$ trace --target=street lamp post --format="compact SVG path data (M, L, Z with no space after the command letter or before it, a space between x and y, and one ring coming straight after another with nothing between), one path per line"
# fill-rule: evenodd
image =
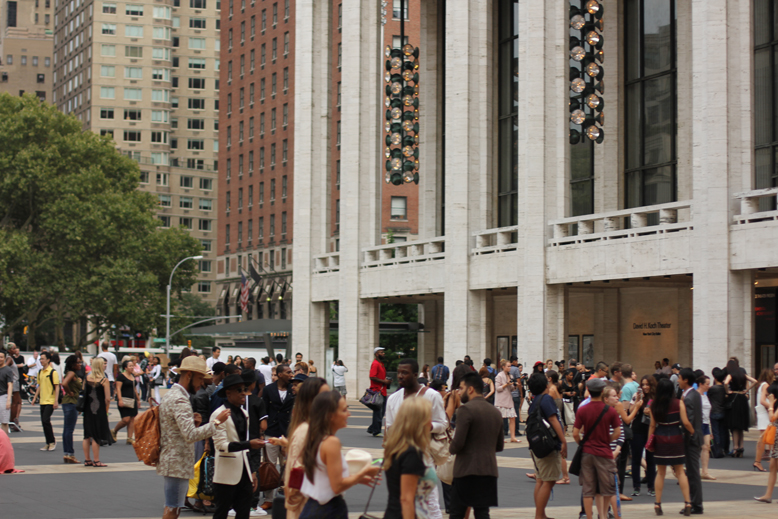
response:
M176 270L181 264L190 259L195 260L203 259L202 254L197 256L187 257L177 263L171 272L166 292L167 297L166 306L166 354L169 358L170 350L169 352L170 344L170 299L172 280L174 274Z

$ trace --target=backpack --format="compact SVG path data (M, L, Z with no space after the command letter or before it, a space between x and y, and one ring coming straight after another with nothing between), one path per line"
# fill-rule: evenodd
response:
M444 365L437 365L432 368L433 374L433 380L440 380L445 382L448 378L448 372L447 374L448 368Z
M557 440L551 429L546 423L542 416L540 402L543 396L549 395L541 395L538 400L534 409L529 415L526 421L525 432L529 444L529 448L537 458L544 458L553 452L556 448Z
M58 395L57 396L57 402L58 404L62 404L63 395L64 391L64 388L60 382L60 390ZM53 367L52 368L49 374L49 378L53 389L55 385L53 381L53 375L55 371Z
M133 446L138 460L149 466L156 466L159 461L160 455L160 429L159 406L156 406L138 415L135 420L135 441Z

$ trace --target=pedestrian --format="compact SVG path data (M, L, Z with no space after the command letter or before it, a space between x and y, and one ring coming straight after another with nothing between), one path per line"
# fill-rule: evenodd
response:
M459 397L459 390L453 389L443 396L444 408L452 431L455 431L456 425L456 411L461 405L461 401ZM458 361L459 363L452 372L452 388L458 388L463 376L473 371L462 361ZM450 515L451 503L451 492L452 488L451 484L441 481L443 499L446 515Z
M619 389L624 385L622 369L623 363L619 361L615 361L610 367L610 371L611 375L609 381L618 385Z
M234 364L234 360L232 355L228 355L226 364Z
M535 507L535 519L546 519L546 507L554 487L562 471L562 464L567 455L567 445L559 414L559 410L548 393L549 379L542 373L533 373L528 379L528 389L536 396L528 411L530 416L534 413L539 413L540 417L547 422L555 433L557 440L554 451L543 457L537 457L530 448L531 458L535 468L535 486L533 494Z
M295 364L302 362L303 362L303 355L301 352L297 352L295 355Z
M700 473L700 462L704 434L703 427L703 407L701 395L693 387L696 382L696 376L693 370L689 368L683 368L679 373L678 385L682 392L681 399L685 406L688 419L692 426L692 431L684 431L685 468L688 481L691 506L691 514L703 514L703 500L702 485Z
M27 375L32 378L36 378L38 373L42 369L42 365L40 359L40 350L37 346L33 350L33 355L27 359Z
M10 367L14 373L11 413L9 426L11 431L16 432L22 432L19 422L19 418L21 411L22 404L21 393L21 382L26 372L26 366L24 358L19 352L18 346L14 343L10 342L8 345L8 351L14 362Z
M6 359L6 352L0 349L0 427L6 434L10 434L11 413L13 390L13 371L9 364L13 364L13 360L9 355Z
M236 355L234 358L234 360L233 364L236 365L241 371L243 368L243 360L240 355Z
M219 346L214 346L211 351L211 357L207 358L206 365L208 370L212 370L215 363L220 362L219 357L220 357L221 349Z
M385 445L383 469L386 473L386 480L388 492L388 498L384 519L428 519L431 515L427 505L430 493L437 489L438 478L426 454L429 448L432 426L432 404L425 398L410 398L405 401L398 411L391 431L387 432Z
M514 411L516 415L514 433L517 436L521 436L520 428L521 416L521 407L523 403L522 378L522 366L518 363L518 359L515 355L510 357L510 364L511 364L509 373L512 382L511 395L513 403Z
M220 390L220 396L225 399L225 404L214 411L218 414L226 410L229 414L225 421L217 426L213 439L215 450L215 466L213 478L216 507L213 519L226 519L230 510L234 510L237 519L248 519L250 516L252 495L258 488L258 477L257 472L260 464L259 449L266 443L260 438L249 438L249 415L244 407L246 403L246 391L244 379L238 374L232 374L225 379Z
M624 495L624 489L626 481L626 468L634 434L631 426L638 414L642 401L636 399L635 404L630 407L630 402L635 393L633 392L630 397L630 401L623 401L623 392L626 385L621 390L617 389L618 385L614 382L610 383L618 398L613 404L606 402L618 412L622 427L623 442L618 452L618 456L615 457L616 461L620 496L620 501L633 501L632 497ZM622 374L625 374L625 366L629 367L630 381L631 379L631 368L627 363L622 366Z
M376 437L382 435L382 422L386 411L387 391L391 381L386 375L386 369L383 362L385 355L385 348L377 347L374 350L374 357L369 372L369 378L371 382L369 388L372 391L379 393L384 397L382 405L373 409L373 414L372 421L366 432Z
M756 447L755 460L753 466L758 470L764 472L765 470L761 464L762 459L765 455L765 445L763 437L765 431L770 424L769 415L769 404L767 400L768 388L774 381L775 377L772 369L764 368L757 380L758 386L755 397L755 411L757 422L757 427L760 432L760 437Z
M483 395L486 401L494 406L495 385L490 373L486 366L479 369L478 374L481 378L483 386Z
M85 458L84 465L91 467L107 467L100 460L100 446L110 446L114 442L108 422L108 413L110 402L110 385L105 373L105 359L100 357L93 357L91 364L91 371L86 377L84 386L85 396L85 403L83 417L84 439L82 443ZM90 446L92 455L90 457Z
M318 394L331 391L324 378L310 377L302 383L297 394L288 431L289 433L288 440L283 438L270 438L269 442L275 445L283 445L286 449L286 457L287 461L284 473L284 490L286 514L286 519L298 519L308 499L299 490L289 486L289 479L292 470L302 467L302 454L308 431L311 405Z
M54 451L56 448L56 442L51 421L52 412L57 409L59 405L58 399L60 392L60 380L59 375L51 362L51 354L47 351L43 351L39 357L41 368L37 374L37 384L36 392L33 399L33 404L39 401L41 420L46 441L46 446L40 449L43 451Z
M450 372L448 367L444 365L444 358L441 356L437 358L437 364L432 367L430 373L433 380L441 380L445 383L449 381Z
M112 434L114 441L118 441L118 431L125 427L127 428L127 444L133 444L134 424L135 417L137 417L140 398L137 392L135 385L136 378L134 374L135 363L130 359L122 361L122 371L116 377L115 382L116 386L117 404L121 419L112 430Z
M772 503L772 496L778 474L778 441L774 441L770 454L770 460L768 481L765 494L760 497L753 497L757 501L768 503ZM773 427L778 427L778 386L771 384L767 398L769 405L769 418Z
M662 509L661 505L667 466L672 467L683 495L685 505L683 511L683 515L690 516L692 511L692 505L690 501L689 484L684 468L685 461L683 428L693 435L695 430L687 417L685 403L675 396L675 385L667 378L662 378L657 382L656 395L650 406L651 423L649 429L649 437L655 434L654 457L657 467L657 474L655 482L656 497L654 507L656 515L662 515Z
M617 492L615 481L616 467L610 443L617 440L621 434L621 425L617 412L604 403L603 395L607 382L598 376L593 376L585 383L591 399L588 403L579 407L573 429L573 437L579 445L582 441L581 432L583 432L585 440L582 453L579 477L587 519L592 519L593 505L595 498L600 518L607 519L608 502ZM602 372L601 367L599 362L597 369Z
M669 377L671 382L673 382L675 389L677 395L679 390L678 383L679 375L682 368L681 363L676 363L671 366L671 373Z
M81 371L82 365L82 361L75 355L70 355L65 362L65 376L62 383L65 393L63 397L62 406L64 417L64 424L62 436L64 455L63 461L66 463L76 464L80 463L75 457L75 452L73 444L73 433L77 424L78 412L76 409L76 405L83 386L83 379L77 374Z
M278 379L265 387L262 398L265 402L266 408L268 414L266 434L273 437L286 436L296 396L290 391L290 382L293 376L290 367L286 364L279 364L276 369ZM268 460L275 464L281 464L281 447L270 444L266 449Z
M300 519L348 519L348 509L342 493L358 483L374 485L381 467L374 465L367 465L356 474L350 475L342 450L342 444L335 434L341 429L347 426L350 414L346 400L341 394L335 391L327 391L316 396L311 407L309 419L309 427L302 453L302 464L305 474L301 491L308 499L300 515Z
M428 386L431 379L429 372L430 368L429 364L424 364L418 379L419 383L424 386Z
M515 432L516 426L515 422L517 416L514 407L513 399L511 393L514 387L510 373L511 365L508 360L502 359L500 362L501 371L497 375L494 383L496 391L495 406L501 413L504 423L507 422L507 428L504 432L505 435L510 435L510 442L515 443L520 443L520 439L516 438Z
M261 359L261 363L258 368L262 374L266 385L268 385L273 382L273 374L272 367L270 364L270 357L267 356Z
M440 393L420 384L418 378L418 362L411 358L401 359L397 369L397 376L399 387L388 399L386 405L386 429L387 433L391 430L401 407L408 398L421 397L429 401L431 405L432 435L439 435L444 434L448 425L448 420ZM426 509L431 519L442 519L442 514L440 510L438 493L436 486L427 496ZM425 451L427 465L433 465L432 455Z
M257 370L256 361L252 356L244 360L244 370L250 370L254 372L255 376L255 381L252 392L252 396L261 396L265 386L266 386L266 382L264 376L261 371Z
M729 389L727 400L727 415L728 427L732 433L733 445L733 451L729 454L733 457L743 457L744 449L744 433L748 431L750 423L750 413L748 397L748 393L752 386L748 383L757 384L756 380L746 374L740 367L736 360L730 358L726 367L726 376L724 383Z
M344 365L342 360L338 360L333 363L331 369L333 376L333 385L335 390L341 393L344 397L347 395L347 391L345 379L345 373L348 372L348 368Z
M105 359L105 373L108 379L110 387L110 395L112 399L115 394L115 378L119 373L119 365L115 354L109 351L110 344L105 340L101 345L101 353L96 356Z
M572 427L575 419L575 400L578 395L577 387L573 382L576 371L573 367L563 372L563 376L559 386L559 391L563 401L563 407L564 411L562 415L565 433L569 427Z
M184 504L195 461L194 443L213 436L217 427L230 416L230 411L225 409L216 415L209 423L201 425L201 417L193 413L190 398L203 383L207 372L205 361L195 356L189 356L182 361L178 369L179 379L165 394L159 406L160 438L160 455L156 470L158 474L164 477L165 506L162 519L177 519Z
M151 366L149 375L150 383L150 388L153 389L153 398L151 395L151 391L149 391L149 403L152 405L158 405L161 400L160 393L160 389L164 384L164 375L162 371L161 362L160 358L158 356L154 356L151 361Z
M308 374L308 364L302 361L297 363L294 366L293 373L294 375L301 374L307 376Z
M710 387L710 378L704 375L697 379L697 390L700 395L702 404L703 434L701 457L701 479L706 480L717 480L709 472L709 462L711 450L711 436L710 415L711 405L708 398L707 393Z
M645 449L649 437L650 415L650 404L655 396L656 380L653 375L647 375L642 377L639 388L634 395L635 401L631 405L638 410L631 424L633 435L630 447L632 456L632 469L633 491L631 495L635 497L641 495L641 462L645 452L646 470L646 481L649 496L655 496L655 490L654 486L656 467L653 452Z
M498 470L496 454L504 449L504 437L501 413L485 400L483 393L484 384L481 376L475 373L470 373L462 377L458 388L462 406L457 410L455 434L450 446L450 452L455 456L450 519L464 519L467 506L473 509L475 519L486 519L490 517L489 508L498 506L497 487Z

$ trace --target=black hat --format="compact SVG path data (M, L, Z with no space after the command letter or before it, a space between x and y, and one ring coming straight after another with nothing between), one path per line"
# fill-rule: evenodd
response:
M226 390L232 386L241 385L245 385L245 382L241 375L237 374L231 374L226 377L222 383L222 387L217 393L218 397L225 398L226 396Z
M293 377L290 382L291 383L300 382L304 382L309 377L301 373L299 373Z
M217 362L213 364L212 369L214 375L222 373L225 370L226 364L222 362Z
M246 386L249 386L254 383L258 380L255 370L248 369L241 372L241 376Z

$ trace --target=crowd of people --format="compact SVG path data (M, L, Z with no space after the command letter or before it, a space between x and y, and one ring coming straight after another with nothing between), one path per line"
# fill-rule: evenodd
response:
M431 367L410 359L401 360L396 369L398 389L390 394L384 348L375 348L369 372L372 418L366 432L383 438L383 459L347 459L336 433L347 426L350 414L346 400L346 367L341 360L332 363L333 387L298 353L293 361L281 357L220 359L220 348L214 348L209 359L186 348L163 374L158 357L126 356L118 360L105 343L87 367L79 353L68 356L60 370L58 353L43 351L34 356L35 394L46 443L41 450L54 451L57 444L50 418L61 405L64 417L62 440L65 463L77 463L72 434L82 413L84 466L105 467L99 449L116 442L121 429L127 429L127 443L133 443L133 427L142 403L159 404L160 454L156 472L164 477L164 519L176 518L184 508L212 514L214 518L262 516L273 506L282 506L290 519L347 518L348 508L342 493L358 483L374 487L383 479L389 494L385 518L455 519L489 517L489 509L498 505L498 454L508 442L527 442L534 468L536 519L543 519L555 485L569 485L574 474L581 485L581 517L622 517L622 504L646 493L654 499L654 511L660 516L669 466L685 500L681 515L703 514L702 480L716 480L709 470L710 458L745 457L744 436L754 422L761 435L754 454L753 470L769 472L766 491L755 500L770 503L778 472L775 429L778 424L778 364L752 379L734 358L709 373L658 360L655 372L638 377L630 364L598 362L591 370L575 360L536 362L527 374L516 356L493 363L488 357L478 369L468 355L449 369L442 357ZM30 368L12 343L0 356L0 472L10 426L22 430L13 409L20 378ZM214 461L212 476L194 469L206 458ZM111 428L107 417L111 405L116 405L121 419ZM577 453L567 462L570 442L577 443ZM144 374L150 383L143 395ZM633 492L624 489L630 476ZM161 399L157 388L168 387Z

